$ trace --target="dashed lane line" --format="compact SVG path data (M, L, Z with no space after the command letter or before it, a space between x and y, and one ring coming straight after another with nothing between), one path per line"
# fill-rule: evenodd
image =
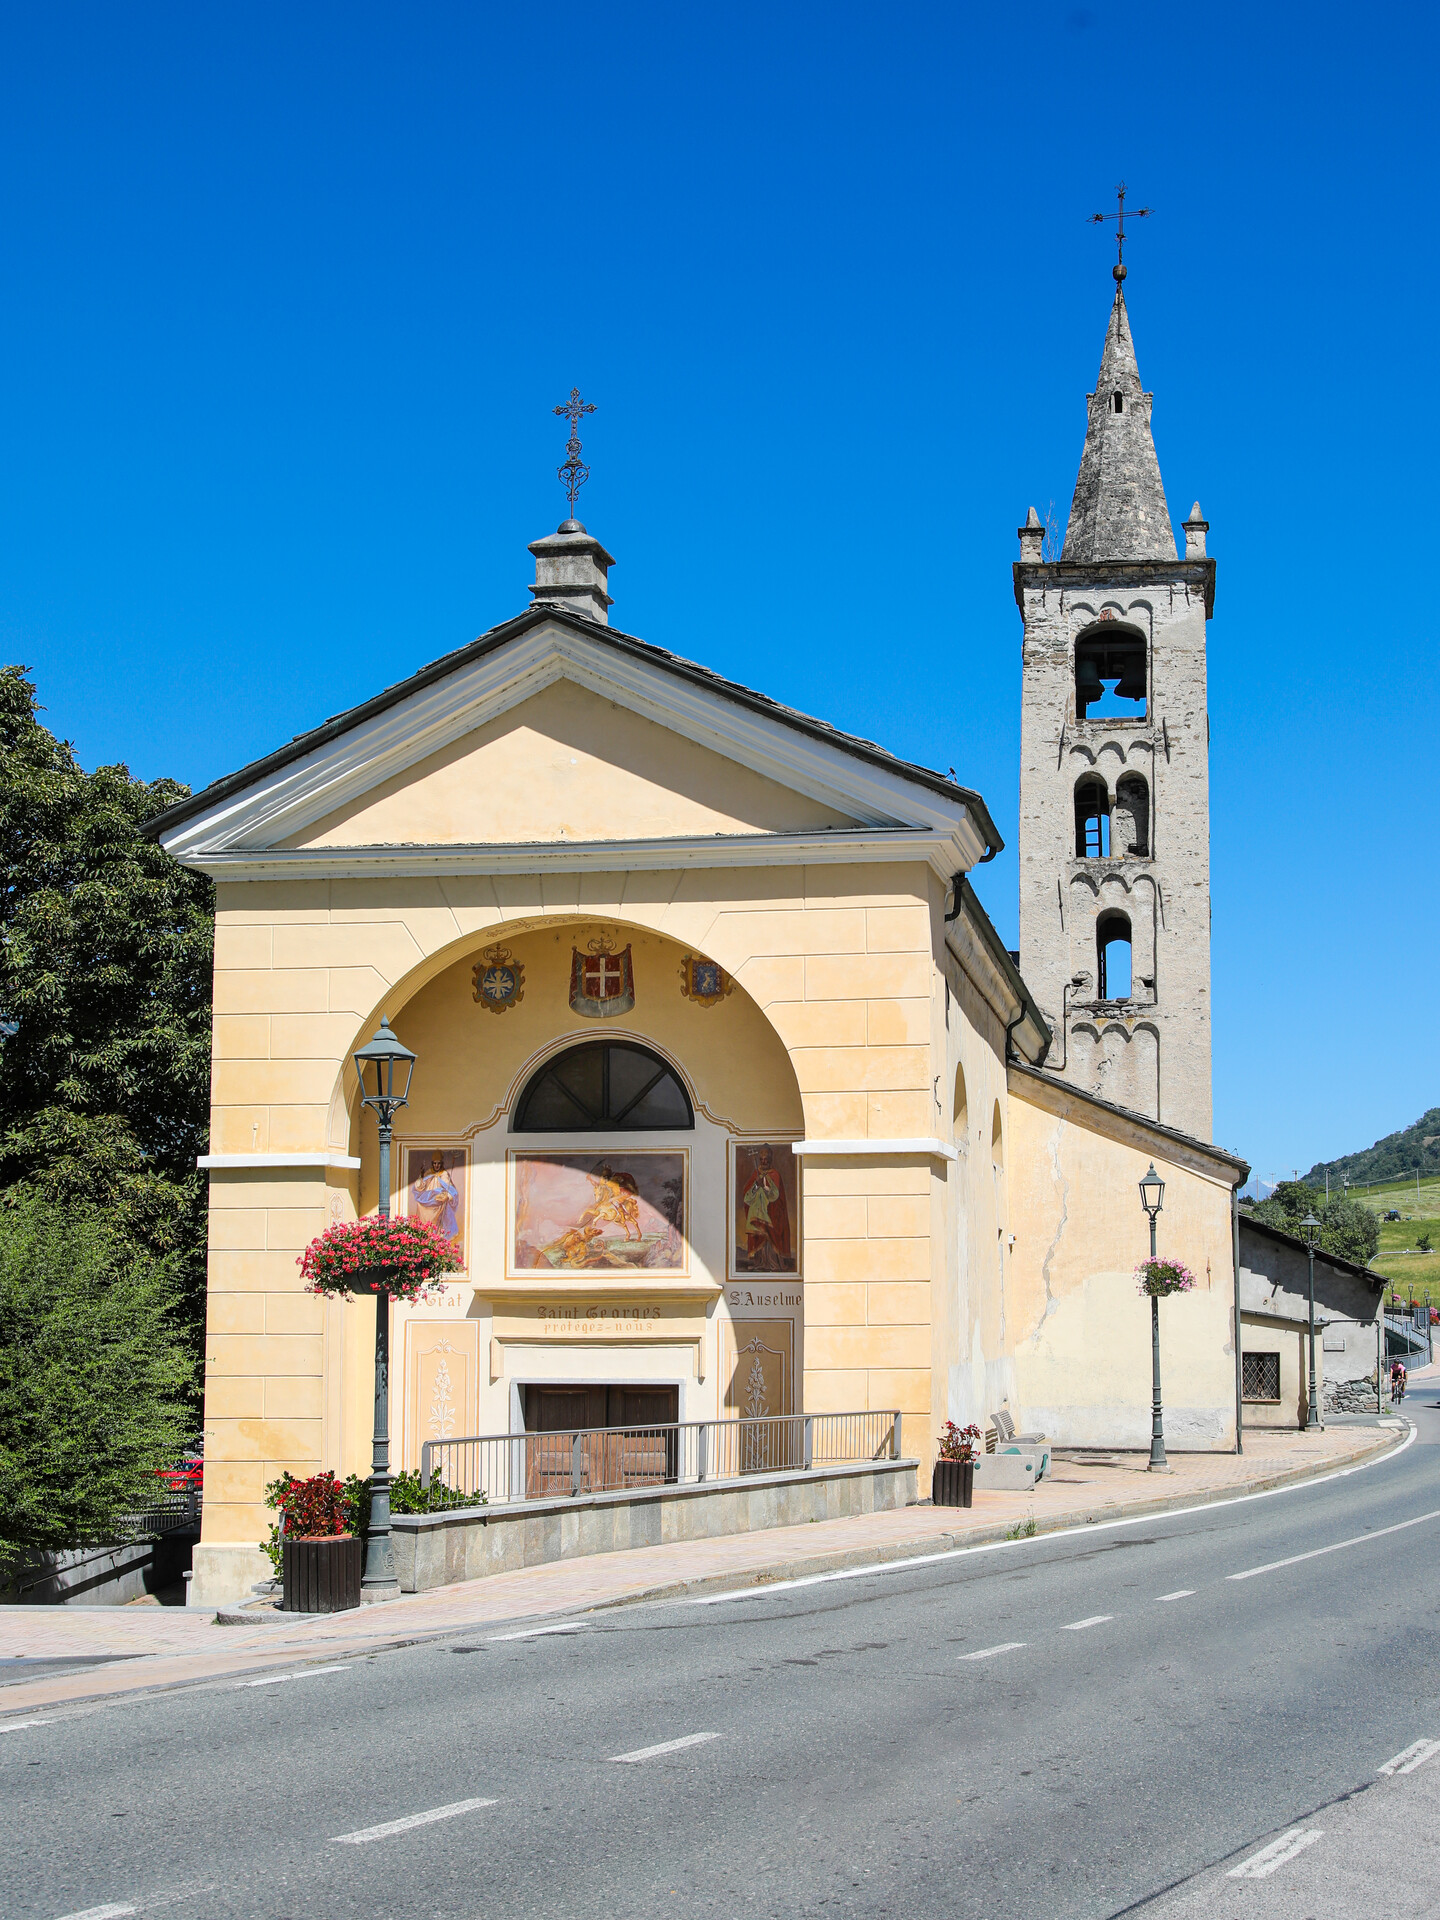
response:
M1193 1597L1196 1590L1182 1589L1157 1597L1157 1603L1169 1603L1187 1597Z
M1281 1559L1226 1576L1229 1581L1242 1581L1359 1545L1368 1544L1387 1536L1440 1518L1440 1508L1406 1521L1336 1542L1323 1547Z
M974 1661L985 1659L1014 1650L1018 1650L1024 1647L1026 1643L1010 1642L997 1645L958 1656L961 1660Z
M1098 1615L1089 1617L1070 1623L1065 1623L1060 1630L1066 1631L1081 1631L1110 1621L1115 1617L1110 1615Z
M1440 1751L1440 1741L1432 1739L1420 1739L1377 1769L1378 1773L1383 1776L1393 1777L1411 1773L1428 1762Z
M0 1724L0 1733L2 1733L52 1724L51 1720L47 1718L30 1718L26 1719L14 1720Z
M651 1759L713 1741L721 1737L720 1733L713 1731L705 1731L611 1757L610 1763L633 1764L642 1763Z
M1322 1837L1324 1830L1295 1827L1289 1830L1267 1846L1227 1873L1227 1877L1236 1878L1264 1879Z
M416 1828L499 1804L496 1800L488 1798L471 1798L331 1838L331 1844L361 1845L409 1831Z
M331 1674L350 1671L351 1667L346 1664L311 1668L296 1672L286 1672L267 1676L257 1679L236 1683L237 1690L267 1686Z
M121 1916L132 1916L138 1911L132 1904L106 1904L61 1917L61 1920L121 1920Z

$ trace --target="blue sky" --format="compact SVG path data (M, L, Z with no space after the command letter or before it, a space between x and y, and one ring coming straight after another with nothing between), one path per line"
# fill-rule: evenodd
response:
M1437 1022L1435 444L1435 13L1416 7L885 6L567 7L150 4L4 8L0 27L0 646L35 671L51 724L83 757L203 784L521 609L533 570L524 546L563 517L555 404L577 382L594 401L582 517L616 554L614 622L981 788L1011 846L978 882L1006 942L1015 944L1020 633L1009 572L1026 506L1067 511L1110 299L1111 242L1086 222L1122 177L1157 213L1134 231L1127 296L1173 518L1201 498L1220 572L1211 650L1216 1135L1268 1175L1367 1144L1440 1100Z

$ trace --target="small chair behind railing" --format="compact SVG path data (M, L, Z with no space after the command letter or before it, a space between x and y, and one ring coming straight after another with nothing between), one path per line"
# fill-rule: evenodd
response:
M640 1427L575 1429L536 1433L461 1437L424 1442L421 1451L421 1486L426 1491L436 1482L490 1504L736 1479L749 1474L815 1469L901 1457L901 1413L888 1410L824 1414L744 1417Z

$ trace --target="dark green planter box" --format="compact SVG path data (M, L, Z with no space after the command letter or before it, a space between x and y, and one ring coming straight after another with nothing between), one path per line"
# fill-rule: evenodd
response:
M940 1460L935 1463L932 1481L932 1499L935 1506L970 1508L973 1502L974 1463Z
M288 1612L325 1613L360 1607L364 1544L357 1536L344 1535L321 1538L283 1538L282 1547L283 1609Z

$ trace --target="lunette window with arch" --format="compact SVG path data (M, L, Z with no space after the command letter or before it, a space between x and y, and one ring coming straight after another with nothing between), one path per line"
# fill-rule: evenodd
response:
M550 1060L531 1077L516 1104L512 1132L660 1131L694 1129L694 1114L690 1098L676 1072L659 1054L630 1041L606 1040L580 1043Z
M1098 997L1102 1000L1128 1000L1132 993L1132 938L1130 921L1124 913L1112 910L1102 914L1096 924Z
M1077 719L1144 719L1147 711L1147 656L1145 639L1140 632L1108 624L1084 632L1075 643L1075 691Z

